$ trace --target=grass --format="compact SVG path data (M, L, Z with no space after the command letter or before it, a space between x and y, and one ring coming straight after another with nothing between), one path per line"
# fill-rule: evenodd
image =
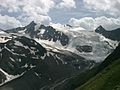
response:
M107 67L102 71L96 75L96 76L91 79L86 83L80 87L75 90L120 90L120 59L119 59L117 60L116 60L113 62Z

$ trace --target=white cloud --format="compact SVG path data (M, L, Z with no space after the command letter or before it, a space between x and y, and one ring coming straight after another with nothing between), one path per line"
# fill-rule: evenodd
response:
M9 11L7 12L18 12L20 9L19 4L20 6L20 1L18 0L0 0L0 6L7 10Z
M47 14L52 7L54 7L54 3L53 0L24 0L23 3L25 4L23 8L23 11L27 13L31 13L32 11L37 13L40 14Z
M22 26L20 22L18 22L20 21L16 19L16 18L5 15L5 16L0 15L0 25L2 29L5 29L18 27Z
M38 23L50 23L48 22L52 20L51 19L48 15L48 11L49 12L51 8L53 8L55 4L53 0L0 0L0 6L5 9L2 10L5 10L9 13L21 13L17 15L16 18L18 19L23 23L25 24L23 25L29 24L27 23L33 20L37 22Z
M120 15L120 0L83 0L84 2L84 4L87 8L92 9L93 9L100 12L100 11L104 11L100 13L106 13L111 15L118 16Z
M62 2L57 5L57 8L62 8L60 9L66 8L71 9L72 8L76 8L76 5L75 0L62 0Z
M50 21L52 21L50 16L48 15L49 11L53 8L59 7L60 8L68 8L66 9L70 8L68 9L74 8L76 7L75 2L74 0L60 0L59 4L58 2L57 4L55 0L0 0L0 7L2 7L2 11L6 13L7 12L6 16L7 14L8 16L11 15L12 12L13 17L20 21L23 24L21 25L26 25L32 21L34 20L35 22L40 23L49 24Z
M102 17L93 18L91 17L87 17L79 19L72 18L69 20L69 24L73 26L79 26L85 28L87 30L95 30L98 26L102 25L105 29L110 30L117 29L115 28L120 28L120 18L114 19L116 18L108 18L104 16L100 16Z
M51 19L50 17L46 15L45 17L45 15L33 14L30 16L25 16L24 18L20 16L20 17L17 18L22 19L22 24L25 25L26 25L32 21L35 21L37 23L42 24L40 23L48 25L50 23Z
M4 7L5 8L9 10L7 11L16 12L19 10L22 10L27 13L30 13L32 11L36 12L40 14L48 14L46 13L50 11L49 10L54 6L54 1L52 0L5 0L3 1L4 0L0 1L0 6Z

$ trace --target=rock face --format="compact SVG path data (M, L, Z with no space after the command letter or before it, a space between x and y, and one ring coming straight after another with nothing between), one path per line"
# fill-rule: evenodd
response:
M98 67L94 68L95 69L91 71L90 70L89 75L92 73L97 72L94 76L85 83L78 88L74 90L102 90L100 89L109 90L119 90L120 88L120 83L119 85L120 81L120 78L119 80L120 76L120 68L119 70L120 66L120 43L117 48L113 51L114 52L110 54Z
M64 32L56 31L53 27L49 26L45 27L44 25L41 25L39 29L42 30L44 30L44 33L41 35L37 35L37 38L39 38L51 41L52 39L53 42L60 41L60 43L64 46L68 44L69 40L68 36L63 33ZM41 31L40 30L40 32L41 32Z
M10 81L9 82L0 87L0 90L11 90L12 87L12 90L43 90L41 89L45 90L58 87L59 84L74 76L81 72L89 69L95 65L95 62L93 61L89 61L82 57L68 51L57 51L47 50L44 48L42 46L32 39L27 38L23 36L18 36L14 37L10 40L4 43L0 43L0 69L1 67L0 76L0 82L3 83L6 81Z
M21 75L30 69L36 66L37 63L41 56L43 56L46 51L46 49L44 48L39 44L33 40L25 37L16 37L14 38L15 37L11 38L12 39L8 41L3 43L0 43L0 77L1 75L0 79L1 83L0 84L4 83L5 82L13 79Z
M120 42L119 44L113 52L103 61L99 68L101 70L106 67L110 64L116 60L120 59Z
M103 57L107 55L114 49L111 45L115 43L110 40L109 39L107 44L99 35L94 32L88 32L84 31L76 32L71 31L66 33L66 32L58 30L58 28L54 29L52 26L36 25L33 20L29 25L28 25L24 27L20 27L6 31L8 36L7 38L0 35L0 39L4 41L0 44L0 84L4 84L0 86L0 90L67 90L62 88L69 84L65 84L80 73L91 70L94 66L98 64L95 60L102 60ZM45 41L49 43L43 43L39 42L39 40L43 42ZM57 42L54 45L53 42ZM57 45L58 47L54 46ZM48 44L51 43L53 44Z
M1 71L0 72L0 83L4 82L7 78L6 78L5 74Z
M30 68L30 67L35 65L36 62L37 64L37 59L38 61L40 57L43 56L46 51L42 46L34 41L34 40L26 38L27 37L16 37L18 38L14 38L5 43L1 43L3 44L0 43L0 69L1 68L6 71L7 71L7 73L14 75L20 74L24 72L26 70Z
M88 46L88 45L81 46L77 45L76 48L79 52L92 52L92 46Z
M53 41L54 42L59 41L61 44L62 45L64 46L68 44L69 43L69 39L68 36L63 33L64 32L58 31L51 26L47 26L41 25L37 27L39 28L36 28L36 22L35 24L33 20L30 24L24 27L14 28L16 29L7 30L8 33L17 33L22 32L23 35L23 33L28 35L32 38L36 38L46 40Z
M71 28L63 27L56 27L53 25L54 26L37 25L33 20L30 24L24 27L19 27L15 29L7 30L8 33L13 35L24 36L31 38L35 40L39 43L43 45L45 48L48 47L55 49L53 48L66 49L70 49L68 50L74 53L79 54L85 55L83 57L87 58L85 59L97 60L99 61L104 60L104 59L109 53L113 51L114 47L116 47L115 42L109 39L109 40L104 37L101 35L95 32L87 31L83 30L81 31L67 30ZM102 29L102 26L99 28ZM93 56L92 56L91 52L92 54L93 52ZM91 53L89 53L90 51ZM103 53L100 53L101 52ZM97 57L99 58L96 58Z
M120 41L120 28L114 30L108 31L107 31L101 26L100 26L94 31L101 34L107 38L113 40Z

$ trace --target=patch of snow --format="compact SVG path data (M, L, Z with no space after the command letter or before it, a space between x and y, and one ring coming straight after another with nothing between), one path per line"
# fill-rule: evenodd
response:
M40 33L38 33L38 35L41 34L41 35L44 34L45 30L46 29L40 29Z
M10 80L11 78L11 76L6 72L0 68L0 71L6 76L7 80Z
M19 62L21 62L21 59L18 59Z
M35 72L35 75L38 76L39 76L39 74Z
M35 66L30 64L30 68L33 68L37 66Z
M43 57L42 55L41 58L43 60L44 60L47 54L45 52Z
M21 42L17 41L13 41L16 43L13 43L17 46L19 46L23 47L24 46Z
M22 66L22 68L27 68L28 66L28 64L24 64L26 65Z
M25 73L23 73L20 75L10 75L6 72L0 68L0 71L5 75L7 79L1 84L0 85L0 86L10 81L19 77L23 75Z
M18 31L18 34L25 34L26 29Z
M86 30L84 28L80 27L75 27L68 29L71 31L79 31Z
M52 80L50 77L49 80Z
M14 59L10 57L10 60L14 62L16 61Z
M63 63L61 64L65 64L65 63L60 57L59 58L57 54L55 55L57 59L58 59Z
M103 35L99 34L100 38L100 41L107 41L109 44L111 46L115 49L118 45L118 41L114 41L104 37Z
M5 37L7 36L0 36L0 43L4 43L10 40L12 39L10 38ZM6 38L7 38L7 39L6 40Z
M65 47L61 45L60 41L53 42L51 39L51 41L47 40L43 40L35 38L34 40L40 44L44 47L48 48L47 47L46 45L49 45L50 47L61 48L65 48Z
M6 34L4 31L0 30L0 35Z

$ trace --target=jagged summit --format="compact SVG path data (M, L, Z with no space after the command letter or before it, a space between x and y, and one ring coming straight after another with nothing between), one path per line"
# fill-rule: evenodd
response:
M56 27L53 25L48 26L41 24L42 25L36 24L33 20L31 23L24 27L20 27L5 31L11 36L5 37L0 37L0 83L4 84L3 87L1 85L0 90L9 90L7 89L9 88L6 89L7 85L16 90L26 90L26 87L28 87L28 90L46 90L53 89L55 90L61 86L65 83L67 83L68 79L70 79L77 75L79 73L83 72L87 70L90 70L99 63L109 54L114 50L114 43L117 44L114 41L107 39L101 35L94 32L85 31L85 30L80 31L74 30L72 30L76 28L71 28L67 26L63 27L60 25L56 25ZM102 26L101 26L97 29L102 29L104 30ZM82 30L79 27L78 30ZM60 88L59 90L65 90ZM5 82L10 81L7 83ZM18 84L21 83L21 85ZM73 29L71 30L68 29ZM69 89L64 89L67 90Z
M107 38L112 40L119 41L120 41L120 28L119 28L112 30L106 30L101 26L100 26L94 31L97 33L101 34Z
M29 25L36 25L35 21L31 21Z
M101 24L99 27L95 29L95 32L99 32L100 33L105 32L105 30Z
M37 25L33 20L31 23L24 27L28 30L25 31L27 32L25 33L30 32L34 30L35 30L35 26Z
M24 27L14 28L16 29L7 30L8 33L11 33L17 35L15 34L21 35L22 35L22 34L26 36L27 35L32 38L43 39L41 40L46 40L54 42L58 42L57 41L61 43L61 45L65 46L66 45L69 43L69 39L67 35L64 33L60 31L58 31L54 28L51 26L46 26L42 24L38 26L37 25L34 21L31 22L31 23ZM37 29L36 27L37 26Z

